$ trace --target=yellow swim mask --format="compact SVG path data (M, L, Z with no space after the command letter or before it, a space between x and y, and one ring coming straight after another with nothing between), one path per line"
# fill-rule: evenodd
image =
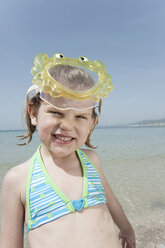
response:
M106 67L101 61L97 60L92 62L86 57L79 57L78 59L72 58L67 58L63 55L58 53L49 58L47 54L40 53L35 57L34 61L34 65L31 70L33 76L32 83L39 89L41 98L52 105L56 107L64 109L70 108L74 108L83 109L80 106L85 104L85 108L90 107L96 106L96 102L99 102L102 97L107 97L109 93L113 88L111 81L111 77L106 71ZM65 103L61 104L64 100L65 98Z

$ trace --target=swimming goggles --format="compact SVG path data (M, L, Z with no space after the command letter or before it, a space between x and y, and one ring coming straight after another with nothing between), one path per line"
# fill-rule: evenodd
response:
M76 109L81 110L91 108L97 106L99 101L103 97L107 97L109 93L113 88L111 76L106 72L106 66L101 61L97 60L92 62L86 57L79 57L78 59L72 58L67 58L63 55L58 53L49 58L47 54L40 53L35 57L34 61L34 65L31 70L33 76L32 83L35 85L29 89L28 94L30 95L31 91L40 92L41 99L55 107L61 109ZM62 71L64 67L65 73L63 77ZM54 76L54 71L58 71L57 75ZM69 74L69 77L64 78L67 73Z

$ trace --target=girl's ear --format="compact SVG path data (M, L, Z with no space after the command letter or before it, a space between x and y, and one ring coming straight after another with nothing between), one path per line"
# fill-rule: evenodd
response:
M98 124L98 116L94 116L96 117L93 117L90 125L90 132L92 132L97 124Z
M34 106L28 105L28 113L30 117L32 125L35 126L37 126L38 122L37 121L37 112L36 108L32 107Z

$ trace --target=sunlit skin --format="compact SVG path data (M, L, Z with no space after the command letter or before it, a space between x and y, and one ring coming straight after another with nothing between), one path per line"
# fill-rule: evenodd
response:
M113 193L106 179L102 170L100 161L96 153L91 150L83 149L98 171L103 186L105 190L105 195L107 200L107 204L101 204L83 209L80 212L76 211L41 226L32 230L28 234L30 248L52 248L56 247L61 248L73 248L77 247L82 248L86 247L95 248L122 248L116 230L114 221L120 230L120 236L123 242L122 247L135 248L135 239L133 230L120 205ZM81 165L75 151L81 147L85 142L96 121L92 116L92 109L80 111L74 110L60 110L53 107L46 103L42 102L38 110L30 106L28 110L30 115L32 124L37 127L39 137L43 145L40 152L44 165L53 181L68 198L70 201L80 199L83 191L83 175ZM1 248L23 248L24 227L28 222L28 218L26 206L26 185L31 159L26 162L11 169L5 177L2 189L2 235Z

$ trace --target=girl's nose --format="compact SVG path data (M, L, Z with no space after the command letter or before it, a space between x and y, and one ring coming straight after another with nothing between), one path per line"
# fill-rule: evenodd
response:
M61 118L60 127L62 130L67 130L68 131L72 130L73 126L73 120L72 120L69 118L63 118L62 120Z

